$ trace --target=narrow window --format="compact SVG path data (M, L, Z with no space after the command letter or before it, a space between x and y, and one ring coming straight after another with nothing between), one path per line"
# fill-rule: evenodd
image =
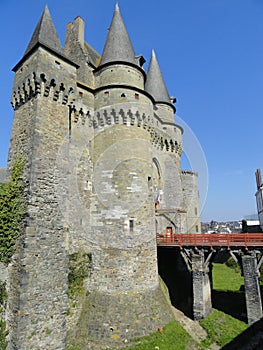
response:
M150 190L152 186L152 180L150 176L148 176L148 190Z
M197 217L197 208L195 206L195 214Z
M108 97L109 95L109 91L105 91L104 94L105 97Z
M137 93L135 93L135 99L139 100L137 99L139 99L139 94Z
M197 224L196 227L196 232L199 232L199 229Z
M130 219L132 220L129 220L129 228L130 232L133 232L134 230L134 220Z
M82 98L83 96L83 92L79 92L79 97Z

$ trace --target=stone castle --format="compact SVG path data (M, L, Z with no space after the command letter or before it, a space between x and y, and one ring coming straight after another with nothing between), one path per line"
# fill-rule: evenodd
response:
M175 233L201 233L196 172L181 170L180 159L182 152L182 128L174 123L175 99L169 96L156 56L153 51L147 72L143 69L144 58L135 54L119 9L117 4L101 57L84 39L84 21L80 16L67 25L65 45L62 47L47 6L42 14L23 57L14 68L15 76L11 102L14 109L14 117L8 163L9 169L21 153L25 160L24 178L26 186L27 214L24 231L17 243L17 249L9 268L7 318L9 344L8 349L26 350L31 349L59 350L66 349L66 339L69 334L80 341L81 349L103 348L107 344L121 344L132 338L148 334L167 324L172 318L170 307L164 296L158 280L156 234L169 230ZM70 260L74 253L86 257L87 274L83 282L84 294L73 319L69 317L68 279Z

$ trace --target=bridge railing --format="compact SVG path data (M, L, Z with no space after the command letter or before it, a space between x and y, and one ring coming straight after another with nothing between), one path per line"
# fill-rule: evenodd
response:
M244 248L253 247L263 247L263 233L237 233L233 234L225 233L219 234L157 234L157 246L176 246L181 248L186 246L195 247L216 247L220 246L225 247L246 247Z

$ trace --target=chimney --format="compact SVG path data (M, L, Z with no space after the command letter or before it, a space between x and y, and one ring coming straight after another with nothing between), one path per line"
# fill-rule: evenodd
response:
M261 172L259 168L256 170L256 177L257 189L259 190L262 186L262 181Z
M82 48L84 48L84 31L85 23L83 19L79 16L75 18L74 22L74 26L75 32L77 39L79 42Z

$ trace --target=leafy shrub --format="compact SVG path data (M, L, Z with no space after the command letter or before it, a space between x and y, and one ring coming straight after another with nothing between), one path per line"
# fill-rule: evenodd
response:
M20 157L14 164L11 174L10 183L0 183L0 261L6 264L9 263L12 256L14 252L17 238L21 231L24 215L25 217L24 186L24 182L22 178L22 174L24 166L24 161Z

